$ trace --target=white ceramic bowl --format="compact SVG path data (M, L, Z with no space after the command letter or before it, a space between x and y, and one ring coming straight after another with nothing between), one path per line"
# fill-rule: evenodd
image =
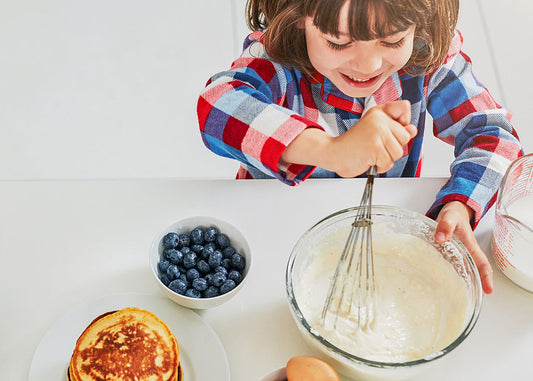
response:
M259 381L286 381L287 379L287 374L286 369L287 368L283 367L281 368L276 370L269 373L261 378Z
M399 208L383 206L372 206L372 218L375 224L382 224L386 226L385 234L398 233L411 235L430 243L450 264L464 282L467 290L468 305L460 333L451 344L435 353L431 353L419 360L397 363L390 363L369 360L344 351L320 335L308 320L302 310L303 301L298 299L299 295L307 295L299 290L298 276L308 271L309 262L317 248L339 239L341 231L348 231L358 208L352 208L340 211L325 218L305 232L294 247L288 262L286 274L286 289L291 313L301 333L310 346L335 367L337 371L351 378L369 380L398 380L410 378L430 365L450 355L467 337L476 323L480 312L482 300L482 290L478 271L472 258L462 243L455 237L448 243L440 245L433 242L436 222L420 214ZM325 301L315 295L312 300L321 309Z
M247 241L241 232L233 225L225 221L213 217L205 216L196 216L183 219L176 222L167 227L157 234L152 243L149 255L150 266L153 274L158 284L164 293L174 302L185 307L193 309L208 309L219 305L231 299L243 286L247 279L252 262L251 250ZM225 234L230 238L231 244L238 253L245 257L246 263L245 267L242 272L243 278L241 282L229 292L215 297L205 298L197 298L189 297L177 293L168 288L161 280L159 276L158 264L161 258L163 249L162 239L167 233L171 232L180 233L189 232L198 226L205 228L212 226L217 227L220 232Z

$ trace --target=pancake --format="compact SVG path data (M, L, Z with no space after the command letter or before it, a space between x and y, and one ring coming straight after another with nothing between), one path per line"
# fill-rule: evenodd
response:
M69 381L113 381L117 380L154 381L170 381L183 380L183 373L179 360L179 346L176 339L166 324L154 314L148 311L132 307L128 307L123 309L102 314L92 321L77 340L70 362L68 370Z

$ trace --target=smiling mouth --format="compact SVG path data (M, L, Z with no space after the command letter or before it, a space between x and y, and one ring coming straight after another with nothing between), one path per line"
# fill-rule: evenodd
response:
M350 77L349 75L348 78L349 78L353 81L358 82L366 82L370 80L371 79L373 78L363 79L359 79L355 77Z
M378 82L381 77L381 73L373 77L363 79L355 77L352 77L341 73L342 76L347 84L353 87L360 88L365 88L373 86Z

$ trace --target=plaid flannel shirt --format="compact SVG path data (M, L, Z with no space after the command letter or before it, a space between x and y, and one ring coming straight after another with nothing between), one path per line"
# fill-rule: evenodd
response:
M281 157L284 150L301 131L311 126L321 128L334 137L342 134L359 120L364 109L365 99L348 97L337 89L329 79L318 74L312 78L293 68L285 67L269 59L261 42L262 32L253 32L246 38L243 54L232 64L231 69L212 76L199 98L197 110L202 139L207 147L215 153L242 162L236 178L276 178L289 185L295 185L309 177L339 177L334 173L316 167L282 162ZM477 81L472 72L470 59L461 51L462 35L456 31L445 63L427 76L412 76L402 71L393 74L372 96L377 105L400 99L410 100L411 106L411 121L418 129L417 135L409 143L402 158L396 161L392 168L380 177L419 177L423 158L422 149L426 111L433 117L433 132L436 137L455 146L455 159L451 165L451 177L436 196L436 200L427 213L435 219L443 204L453 200L462 201L475 211L471 225L475 226L494 202L503 175L510 162L523 154L517 135L510 122L510 114L496 103L485 87Z

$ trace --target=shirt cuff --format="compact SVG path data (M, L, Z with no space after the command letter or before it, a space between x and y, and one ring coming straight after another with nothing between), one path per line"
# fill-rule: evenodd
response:
M493 189L480 189L481 185L478 184L476 188L477 200L457 190L461 188L460 183L465 180L459 179L449 180L438 193L435 201L431 206L426 214L429 218L436 219L442 208L447 203L453 201L460 201L472 209L474 213L470 223L472 229L475 229L481 219L495 202L497 194Z

